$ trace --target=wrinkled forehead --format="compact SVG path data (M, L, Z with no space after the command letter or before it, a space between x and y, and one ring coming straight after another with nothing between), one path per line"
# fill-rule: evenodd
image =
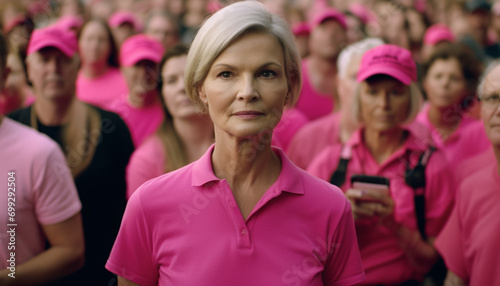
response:
M499 94L500 94L500 65L498 65L492 69L488 74L485 79L483 85L482 95Z

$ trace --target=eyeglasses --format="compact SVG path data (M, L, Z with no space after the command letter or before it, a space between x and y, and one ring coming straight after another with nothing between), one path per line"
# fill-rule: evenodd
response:
M496 94L492 95L486 96L480 96L478 97L485 107L492 109L496 109L498 106L500 102L500 95Z

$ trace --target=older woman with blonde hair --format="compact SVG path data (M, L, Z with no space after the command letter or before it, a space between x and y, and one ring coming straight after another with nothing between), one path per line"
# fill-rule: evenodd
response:
M432 243L446 221L452 205L454 187L452 177L443 154L439 151L433 152L427 137L423 137L411 125L420 108L421 96L416 85L416 66L408 50L392 45L382 45L369 50L363 55L357 77L358 84L352 103L352 112L353 118L361 128L354 133L346 144L328 147L315 158L308 168L309 172L340 187L351 202L363 264L367 276L366 285L412 285L420 281L439 257Z
M307 285L352 285L364 280L349 202L339 189L313 177L295 166L280 149L271 147L273 129L279 122L285 106L291 106L297 99L301 84L300 57L293 41L293 36L285 21L269 12L262 4L254 1L242 1L223 8L206 21L195 37L187 58L185 83L188 96L209 114L214 124L215 142L200 159L180 169L149 181L140 187L129 200L122 226L107 264L105 268L118 275L118 285L279 285L293 283Z

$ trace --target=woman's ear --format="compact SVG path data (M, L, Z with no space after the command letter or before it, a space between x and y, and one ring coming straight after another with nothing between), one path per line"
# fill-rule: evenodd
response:
M203 86L199 86L198 89L198 94L200 99L203 104L207 105L208 103L207 97L205 92Z

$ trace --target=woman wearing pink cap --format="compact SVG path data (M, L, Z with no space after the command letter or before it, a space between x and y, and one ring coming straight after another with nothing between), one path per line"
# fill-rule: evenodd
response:
M128 90L126 83L120 71L118 61L118 52L110 28L104 20L98 19L92 19L83 25L79 38L79 52L81 60L81 65L77 80L77 97L81 100L88 103L105 109L109 109L109 104L114 100L127 94Z
M309 172L325 180L340 186L351 203L355 221L360 250L367 278L362 285L415 285L439 258L433 246L434 237L439 233L452 207L454 185L443 154L438 151L432 152L426 139L421 137L420 133L408 126L413 120L420 108L421 96L416 85L416 66L408 50L392 45L382 45L369 50L363 55L357 77L358 84L352 103L352 114L356 122L363 127L356 131L345 145L338 145L327 148L314 159L308 169Z
M256 1L243 1L222 8L205 22L195 37L187 58L185 86L189 97L209 115L214 123L215 142L201 158L193 163L143 184L130 198L120 231L106 266L108 270L118 275L119 285L344 285L356 284L364 279L349 203L339 189L313 177L295 166L280 149L271 148L272 131L279 121L285 105L292 105L297 99L301 83L300 58L287 23Z
M485 150L489 146L489 142L484 134L469 141L468 134L482 133L473 130L483 131L481 122L468 116L468 110L477 102L474 95L480 71L480 65L476 58L463 46L451 44L437 48L424 65L424 76L422 85L427 96L428 101L417 117L417 122L423 125L430 133L437 147L443 151L451 166L455 166L464 160Z
M188 48L180 45L171 48L163 57L159 66L160 73L158 77L158 89L160 93L164 112L164 119L156 132L146 140L132 155L127 168L127 198L129 198L136 189L145 182L166 173L180 168L200 158L214 142L213 123L206 114L199 114L195 105L187 95L184 86L184 73Z

